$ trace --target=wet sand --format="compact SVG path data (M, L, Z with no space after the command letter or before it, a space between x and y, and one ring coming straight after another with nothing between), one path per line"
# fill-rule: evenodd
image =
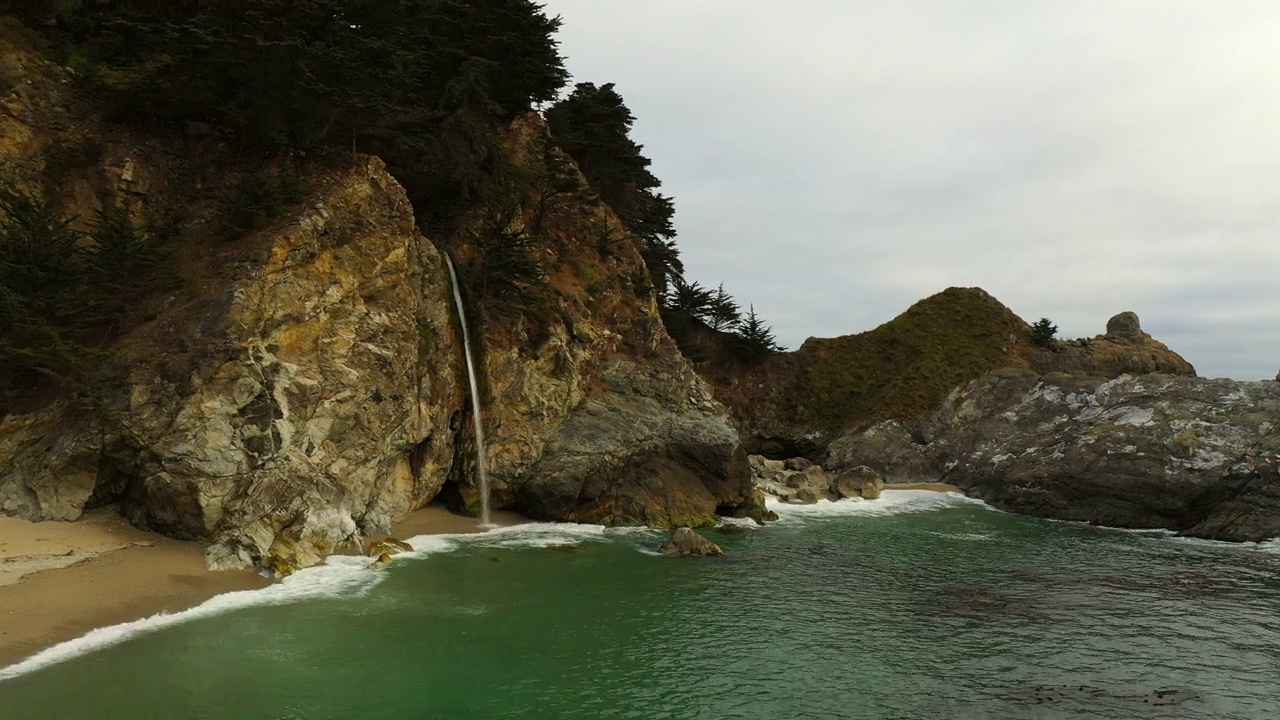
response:
M209 572L203 562L204 543L179 541L135 529L112 510L90 512L76 522L30 522L0 516L0 668L13 664L42 650L99 628L190 608L222 593L267 586L271 582L252 572ZM434 504L416 512L395 525L392 536L407 539L417 535L474 532L482 530L475 519L454 515ZM515 513L495 512L490 520L497 526L516 524L527 520Z
M93 511L78 521L33 523L0 516L0 667L7 666L52 645L75 638L93 629L144 618L158 613L184 610L221 593L265 586L269 581L249 572L210 573L205 569L202 543L180 541L137 530L112 511Z
M432 504L413 513L404 519L393 524L391 537L406 540L418 535L452 534L482 532L478 519L450 513L444 506ZM491 512L490 525L501 527L531 522L528 518L513 512L499 510ZM373 537L366 542L366 549L370 544L387 536Z

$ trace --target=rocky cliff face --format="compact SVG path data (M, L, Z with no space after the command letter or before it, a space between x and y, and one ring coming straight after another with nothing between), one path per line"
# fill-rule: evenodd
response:
M1162 375L1126 376L1110 380L1062 375L1040 375L1016 369L995 372L953 393L929 419L917 424L890 422L840 438L829 447L827 465L836 467L866 464L885 472L891 481L936 480L952 483L998 507L1037 516L1135 528L1165 528L1211 539L1255 542L1280 535L1280 383L1242 382Z
M714 525L717 512L759 514L764 511L753 489L746 459L727 414L670 339L660 319L642 259L613 213L600 206L571 204L542 219L544 263L552 268L539 316L488 323L485 330L486 419L494 503L539 518L610 524L645 524L664 527ZM511 142L523 164L535 174L546 173L547 139L542 119L528 115L513 125ZM517 230L526 229L534 207L526 207Z
M309 167L310 194L286 216L246 238L217 238L193 263L205 266L180 289L150 303L144 317L116 343L92 384L32 412L15 412L0 419L0 513L36 520L74 520L87 508L113 504L136 525L180 538L207 540L211 568L258 567L285 573L349 546L443 493L475 510L474 462L461 350L443 255L414 225L414 208L378 158L358 157ZM539 518L613 524L707 525L721 512L759 516L765 511L726 413L666 335L642 261L611 212L597 203L561 200L548 212L547 197L530 195L513 208L475 208L477 218L505 215L509 233L539 232L548 284L539 307L514 317L475 319L494 506L512 508ZM67 78L15 40L0 62L28 91L6 96L0 159L34 185L49 178L50 156L73 133L93 140L95 153L60 168L72 193L58 204L84 214L105 196L127 192L147 209L180 203L181 192L217 197L219 177L209 172L166 184L182 167L201 165L194 152L217 154L216 140L173 142L83 122L58 90ZM531 115L515 122L506 145L512 162L537 177L550 152L541 119ZM195 228L209 227L209 211L203 205L183 215ZM475 249L460 241L461 265ZM55 129L40 118L61 117Z
M323 179L307 206L259 248L258 262L241 266L238 277L217 294L184 301L175 295L171 308L121 341L99 388L30 416L8 417L0 427L0 463L0 510L32 519L74 520L86 506L116 502L133 524L179 538L211 540L207 558L213 568L265 564L284 570L317 562L324 554L358 543L362 533L387 531L390 522L429 500L439 491L451 462L462 400L447 284L441 254L415 230L411 206L378 159L366 159ZM44 446L66 447L66 452L42 458Z

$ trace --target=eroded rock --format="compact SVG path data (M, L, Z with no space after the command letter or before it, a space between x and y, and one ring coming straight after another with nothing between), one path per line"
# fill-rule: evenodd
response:
M687 527L675 528L668 540L658 549L663 555L679 556L715 556L724 554L723 549Z
M861 465L839 473L831 481L832 492L842 498L851 498L858 497L869 500L879 498L885 485L883 478L875 471L865 465Z
M413 552L414 548L407 542L390 537L374 542L366 554L371 557L377 557L387 554L392 555Z

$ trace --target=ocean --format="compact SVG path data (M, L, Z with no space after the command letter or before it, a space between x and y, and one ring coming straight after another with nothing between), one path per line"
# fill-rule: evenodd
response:
M781 520L761 528L742 522L729 531L703 531L728 551L720 558L669 558L657 554L664 532L562 524L529 524L469 535L412 538L416 552L377 569L364 558L339 556L263 590L226 594L185 612L100 630L0 671L0 718L242 719L595 718L922 718L1280 718L1280 544L1234 545L1020 517L953 494L895 490L880 500L777 507Z

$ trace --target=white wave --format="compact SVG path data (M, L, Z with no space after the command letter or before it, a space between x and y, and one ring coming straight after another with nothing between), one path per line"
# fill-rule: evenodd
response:
M1172 538L1177 537L1176 531L1162 528L1128 528L1104 525L1085 521L1050 518L1039 518L1046 522L1058 525L1062 525L1103 531L1161 538Z
M1261 552L1280 554L1280 538L1276 538L1274 539L1265 541L1253 545L1252 549Z
M1177 531L1163 528L1126 528L1095 524L1084 521L1045 519L1052 523L1150 538L1212 549L1240 549L1257 552L1280 553L1280 538L1257 542L1238 542L1179 535Z
M995 539L994 535L990 533L964 533L936 532L930 531L928 534L947 539L969 541L989 541Z
M871 516L930 511L951 507L970 505L988 506L984 502L956 493L945 493L926 490L895 490L881 494L880 498L873 500L854 498L835 501L821 500L816 503L804 505L785 503L772 498L765 499L767 508L777 513L782 520L792 517Z
M232 592L216 596L197 606L175 613L163 613L135 621L96 629L78 638L55 645L23 661L0 670L0 682L85 654L121 643L131 638L197 619L211 617L247 607L292 603L301 600L362 593L385 577L380 573L367 571L368 557L332 556L322 565L304 569L285 578L280 582L261 589Z
M722 525L730 525L740 527L744 529L753 530L758 529L761 527L753 518L739 518L725 517L721 516L719 519Z
M565 523L527 523L494 528L480 533L465 533L445 535L426 535L413 537L407 541L415 550L417 554L436 552L442 549L452 550L464 546L473 546L497 548L545 547L564 544L576 544L587 541L600 541L612 537L640 534L651 534L653 529L645 527L627 527L611 528L600 525Z
M216 596L197 606L175 613L161 613L147 618L93 630L81 637L58 644L16 664L0 669L0 682L33 672L42 668L121 643L137 636L192 621L223 614L248 607L274 605L346 595L357 596L369 591L385 577L384 573L369 567L370 559L362 556L335 556L328 557L324 564L301 570L276 583L260 589L232 592ZM413 558L454 551L466 546L502 548L538 547L602 540L609 536L648 535L657 532L647 527L607 528L603 526L567 523L528 523L490 529L485 532L415 536L407 540L414 552L401 554L397 558Z

